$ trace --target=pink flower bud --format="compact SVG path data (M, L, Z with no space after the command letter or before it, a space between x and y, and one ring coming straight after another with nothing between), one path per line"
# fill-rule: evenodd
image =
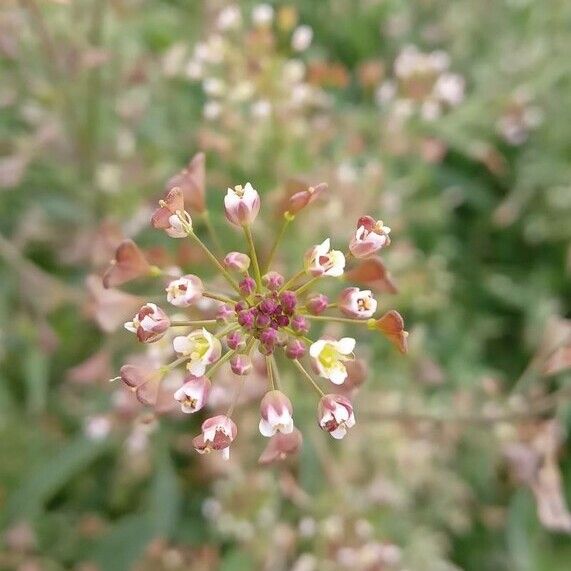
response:
M174 399L180 402L181 406L182 412L187 413L193 413L199 411L205 406L211 386L210 380L206 376L197 377L190 375L185 378L184 384L174 393Z
M116 287L140 277L151 275L152 268L139 248L132 240L124 240L117 248L114 259L112 260L103 277L103 285L105 288Z
M326 191L328 187L326 183L320 183L314 187L310 187L294 194L289 199L287 207L287 212L291 215L295 215L304 208L316 200L322 193Z
M271 297L267 297L260 302L259 306L259 310L266 315L270 315L276 312L279 307L279 304L277 300Z
M266 447L260 456L258 462L263 465L265 465L284 460L289 456L296 454L300 450L302 443L302 436L299 430L294 427L293 431L288 434L278 432L273 436L270 439Z
M318 315L324 312L327 308L329 304L329 300L327 296L323 294L317 294L309 299L306 303L306 306L309 312L314 315Z
M236 303L234 307L236 314L239 314L240 312L249 308L249 305L244 301L240 301Z
M239 331L231 331L226 337L226 342L229 349L234 350L242 350L246 347L246 343L242 335Z
M263 344L269 349L273 349L278 341L278 334L276 330L272 328L270 328L261 332L259 338L262 344Z
M309 330L309 324L306 318L301 315L294 315L291 320L291 327L296 333L303 334L307 333Z
M218 322L225 323L229 322L234 314L234 310L230 306L226 304L221 304L218 308L216 312L216 318Z
M253 278L247 276L239 282L239 286L240 290L243 295L247 296L251 294L255 291L256 287L256 283Z
M342 439L346 434L348 429L355 425L355 419L351 402L344 396L333 394L328 394L321 398L318 407L318 421L319 425L324 431L328 432L336 439Z
M170 282L166 289L168 302L177 307L187 307L195 303L202 298L204 287L201 279L197 276L188 274Z
M201 434L193 439L193 445L196 451L202 454L209 453L214 450L221 451L225 459L229 459L229 448L231 444L235 439L237 435L237 428L235 423L226 415L217 415L204 421L201 427Z
M182 192L180 188L174 187L167 195L164 200L160 201L160 206L154 213L151 219L151 222L154 228L163 229L170 236L176 238L182 238L187 237L192 229L192 220L188 214L184 209L184 200Z
M294 428L292 414L293 410L291 402L287 396L280 391L273 390L266 393L261 402L260 407L261 419L259 425L260 432L263 436L270 437L277 432L288 434L292 432Z
M288 326L290 322L290 318L286 315L277 315L275 318L275 322L278 327L286 327Z
M397 348L402 353L407 353L407 344L408 332L404 330L404 321L401 315L395 310L390 310L378 319L377 320L371 319L369 320L368 325L370 329L376 329L386 336Z
M290 315L294 312L297 305L297 298L296 294L292 291L283 291L280 296L280 300L282 307L283 312Z
M239 325L240 325L246 329L251 329L254 325L255 319L254 315L251 310L242 310L238 315L238 321Z
M224 259L224 263L227 269L237 271L243 273L247 272L250 266L250 257L244 253L236 252L231 252L226 255Z
M361 290L356 287L350 287L344 289L341 293L339 300L339 309L344 315L361 319L367 319L372 317L377 308L377 302L372 295L371 290Z
M142 306L131 322L125 323L125 328L130 331L136 334L140 342L147 343L151 343L157 341L162 338L170 326L170 320L163 310L153 303L148 303Z
M232 357L230 364L232 372L237 375L247 375L251 373L252 367L252 363L247 355L238 354Z
M298 339L291 339L287 345L285 352L287 357L291 359L299 359L305 355L306 351L306 347L304 342Z
M256 327L263 329L269 326L271 322L271 318L267 315L263 313L258 313L255 320Z
M262 279L265 286L271 291L278 291L282 287L285 282L284 277L280 274L274 271L272 271L265 274Z
M382 221L375 221L371 216L364 216L359 219L357 223L357 229L349 244L349 248L354 257L361 258L367 257L384 247L390 244L389 232L392 230L388 227L383 225Z
M258 193L249 182L243 187L239 185L233 189L229 188L224 199L224 206L227 219L232 223L239 226L250 224L254 221L258 214L260 207L260 198Z

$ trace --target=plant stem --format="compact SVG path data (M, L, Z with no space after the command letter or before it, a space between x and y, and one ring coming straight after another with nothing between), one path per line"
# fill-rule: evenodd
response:
M318 316L309 314L305 315L304 313L304 317L311 320L321 321L328 322L336 322L354 324L363 325L367 325L367 320L364 320L348 318L332 316Z
M230 350L218 360L206 373L206 376L210 378L222 365L232 358L237 351L235 350Z
M271 390L275 390L275 387L273 375L273 371L270 356L266 354L265 358L267 370L267 374L270 387Z
M289 217L285 216L281 227L275 239L270 252L265 268L266 274L270 269L274 257L278 247L291 221Z
M223 252L223 249L217 233L212 223L209 212L205 211L202 215L202 219L207 230L211 238L215 248L216 252L221 256Z
M188 235L197 242L196 243L200 246L202 250L216 268L220 271L223 276L227 281L235 290L241 296L240 289L238 285L229 273L220 262L217 257L213 254L204 242L193 232Z
M233 299L222 294L217 294L212 292L208 292L206 291L202 293L202 296L211 299L222 302L222 303L234 305L237 301Z
M287 290L301 277L306 274L305 270L301 270L298 272L284 284L280 290L280 292Z
M171 321L171 326L177 327L188 326L202 326L213 325L218 322L214 319L210 320L182 321Z
M294 292L298 295L299 295L308 289L317 281L321 278L321 276L317 276L312 278L307 282L301 286Z
M294 364L298 369L312 385L314 388L322 398L324 395L324 393L311 376L299 361L299 360L296 359L292 361Z
M257 286L258 291L261 291L262 287L261 274L258 260L250 225L246 224L242 226L244 233L249 250L251 259L254 269L254 276Z

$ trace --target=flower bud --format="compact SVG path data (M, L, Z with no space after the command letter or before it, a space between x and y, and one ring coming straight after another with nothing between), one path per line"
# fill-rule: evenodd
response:
M258 461L260 464L265 465L284 460L289 456L297 453L301 447L302 443L302 436L299 430L294 427L292 432L288 434L278 432L273 436L270 439L266 447L260 456Z
M187 307L197 302L202 296L204 289L203 283L198 276L192 275L189 274L170 282L166 289L167 295L167 301L173 305L179 307Z
M218 322L225 323L229 322L229 321L234 314L233 310L230 306L226 304L221 304L218 308L216 312L216 318Z
M361 319L367 319L372 317L377 308L377 302L372 295L371 290L361 290L356 287L350 287L344 289L341 293L339 300L339 309L344 315Z
M275 347L278 341L278 334L276 330L271 328L268 328L261 332L259 339L262 344L271 352Z
M246 296L251 295L255 291L256 287L256 283L254 279L248 276L244 277L239 283L239 287L242 294Z
M286 327L288 326L290 322L290 318L286 315L280 314L282 315L277 315L275 318L275 324L279 327Z
M226 342L229 349L234 350L242 350L246 347L246 343L241 333L237 330L228 333L226 337Z
M241 310L238 315L238 321L239 325L247 329L251 329L254 325L255 319L254 315L251 310Z
M232 223L239 226L250 224L254 221L258 214L260 207L260 198L258 193L249 182L243 187L239 185L233 189L229 188L224 199L225 214L228 220Z
M274 271L270 271L263 276L262 280L265 286L271 291L278 291L282 287L285 282L284 277L280 274Z
M318 407L318 422L320 427L325 431L330 433L333 438L338 439L342 439L346 434L348 429L355 425L355 419L351 402L347 398L340 395L332 394L328 394L321 398Z
M255 322L257 328L263 329L267 327L271 324L271 318L267 315L263 313L259 312L256 317Z
M291 320L291 327L296 333L301 334L306 334L309 330L309 325L307 319L301 315L294 315Z
M247 355L237 354L231 358L230 363L231 369L234 374L239 375L247 375L251 373L252 367L252 363L250 359Z
M349 244L350 252L357 258L362 258L367 257L384 247L390 245L390 239L389 234L391 229L383 224L382 220L376 221L371 216L364 216L359 219L357 223L357 229Z
M190 375L185 378L184 384L174 393L174 399L180 402L182 412L187 413L193 413L199 411L205 406L211 386L210 380L206 376L197 377Z
M299 339L293 339L288 342L285 352L287 357L291 359L299 359L305 355L306 351L306 347L304 342Z
M286 434L291 433L294 428L292 414L293 410L291 402L287 396L280 391L276 390L271 390L263 398L260 405L260 409L261 419L259 425L260 432L263 436L270 437L279 432Z
M279 305L278 301L275 298L267 297L260 302L259 307L260 311L265 314L268 315L272 314L278 309Z
M224 260L224 264L227 269L237 271L243 273L247 272L250 266L251 261L249 256L243 253L237 252L230 252L225 256Z
M280 296L280 300L282 307L283 312L290 315L294 312L297 305L297 298L296 294L292 291L283 291Z
M235 423L226 415L217 415L204 421L201 427L201 434L193 439L193 445L196 451L201 454L209 453L214 450L221 451L225 459L229 459L229 448L231 444L235 439L237 434L237 428Z
M170 326L170 320L163 310L153 303L148 303L142 306L131 322L124 323L125 329L136 334L140 342L147 343L151 343L157 341L162 338Z
M324 312L327 308L329 304L329 300L327 296L323 294L317 294L309 299L306 303L306 306L309 312L314 315L318 315Z
M300 212L304 208L309 205L319 197L322 193L326 191L328 187L326 183L320 183L314 187L310 187L295 193L290 197L288 202L287 211L290 215L294 216Z
M244 301L240 301L236 303L234 307L236 314L238 314L242 311L248 309L249 307L248 303Z

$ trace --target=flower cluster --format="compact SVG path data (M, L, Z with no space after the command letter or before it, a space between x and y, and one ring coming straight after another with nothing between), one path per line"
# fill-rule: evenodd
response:
M192 310L204 300L217 305L212 318L195 320L177 315L170 316L154 302L145 303L125 326L142 343L155 343L167 334L177 359L153 371L129 364L122 367L120 378L143 403L152 405L164 377L180 367L185 369L184 379L169 397L185 413L196 413L206 406L218 372L225 362L238 378L234 399L227 410L204 420L200 434L193 439L194 447L200 454L220 450L226 458L237 435L237 427L231 416L245 378L262 362L268 387L260 403L259 431L271 441L261 457L263 463L283 458L297 451L301 443L301 434L294 425L292 403L282 390L276 357L290 361L300 377L318 394L317 415L318 425L336 439L341 439L356 423L349 390L340 390L351 374L359 376L354 354L356 343L355 338L312 338L310 331L312 324L336 322L381 332L402 352L406 351L407 334L401 316L394 310L376 318L377 302L371 290L345 286L334 301L315 289L323 279L347 277L346 265L353 264L353 274L377 265L376 253L390 244L390 228L369 216L360 217L345 251L332 249L329 238L307 249L302 268L288 279L271 268L279 243L297 214L327 190L325 183L304 189L289 197L281 228L262 265L252 231L261 203L259 193L250 183L229 188L224 198L224 209L228 222L243 232L248 253L232 251L223 256L214 253L197 234L186 206L203 186L184 192L184 182L202 172L203 157L198 155L181 177L176 179L152 216L152 225L174 239L189 239L199 247L227 286L210 289L199 276L188 274L174 276L147 263L141 251L131 242L123 243L106 275L106 284L124 283L138 276L153 275L165 280L166 302L179 310ZM340 392L323 391L315 375L338 387ZM184 328L183 334L173 335L174 328Z

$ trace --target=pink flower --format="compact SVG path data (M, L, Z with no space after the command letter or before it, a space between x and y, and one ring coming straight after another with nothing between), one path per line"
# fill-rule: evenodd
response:
M188 274L170 282L166 289L167 295L167 301L173 305L179 307L187 307L197 302L202 296L204 289L203 283L199 277L194 275Z
M329 237L323 243L315 246L306 252L305 257L305 268L308 273L314 277L325 276L339 277L343 274L345 266L345 256L341 251L335 250L331 250Z
M206 376L197 377L190 375L186 377L184 384L174 393L174 399L180 402L181 406L182 412L187 413L193 413L200 410L205 406L211 386L211 382Z
M356 287L350 287L342 290L339 300L339 308L342 313L350 317L354 317L360 319L367 319L373 316L377 308L377 302L372 295L371 290L361 290Z
M132 321L125 323L124 328L136 334L140 342L147 343L155 342L162 338L170 326L170 320L163 310L153 303L147 303L141 307L137 314L134 316Z
M214 336L204 328L193 331L185 336L178 336L173 339L173 348L179 355L189 357L189 361L187 368L191 374L198 377L204 375L207 365L215 362L220 358L221 352L221 344L218 338Z
M299 430L294 427L292 433L286 434L279 432L271 437L266 447L260 456L258 462L263 465L285 460L287 457L297 453L301 447L302 443L302 436Z
M224 259L224 263L227 269L237 271L243 273L247 272L250 266L251 261L249 256L243 253L239 252L231 252L226 255Z
M371 255L382 248L390 244L389 234L391 229L383 224L382 220L376 221L371 216L364 216L359 219L357 225L357 229L349 245L350 252L357 258L363 258Z
M286 434L292 433L294 427L292 415L293 410L291 402L287 396L278 390L271 390L263 398L260 405L261 419L259 423L259 428L260 432L263 436L270 437L279 432Z
M226 415L217 415L204 421L201 427L202 433L193 439L193 445L196 451L201 454L209 453L214 450L221 451L225 459L229 458L230 452L229 448L231 444L235 439L237 434L237 428L235 423Z
M318 407L318 422L320 427L325 431L330 433L333 438L338 439L342 439L346 434L348 429L355 425L355 418L351 402L344 396L333 394L328 394L321 398Z
M234 224L240 226L251 224L257 216L260 209L260 196L250 183L247 183L244 188L240 185L234 187L234 189L229 188L224 199L224 204L226 216L229 221Z
M151 220L153 227L164 230L170 236L174 238L183 238L188 236L192 231L192 221L189 214L185 210L183 192L178 186L169 191L165 199L159 202L160 206L153 214Z
M115 256L103 277L103 284L105 288L116 287L123 284L140 277L146 276L151 274L152 268L139 248L133 241L126 239L116 249Z

